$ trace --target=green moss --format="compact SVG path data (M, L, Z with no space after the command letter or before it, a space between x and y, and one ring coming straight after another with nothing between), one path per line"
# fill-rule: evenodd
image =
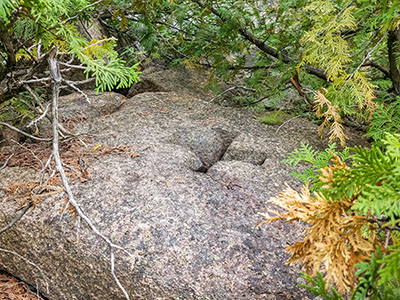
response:
M276 111L272 111L262 116L255 118L264 124L271 125L275 125L282 124L285 117L290 117L291 115L279 110L274 110Z

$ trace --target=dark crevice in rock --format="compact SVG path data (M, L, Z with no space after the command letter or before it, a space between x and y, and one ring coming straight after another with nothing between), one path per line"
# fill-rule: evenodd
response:
M196 172L203 173L207 173L207 172L209 168L208 168L203 165L204 166L201 166L198 170L197 168Z

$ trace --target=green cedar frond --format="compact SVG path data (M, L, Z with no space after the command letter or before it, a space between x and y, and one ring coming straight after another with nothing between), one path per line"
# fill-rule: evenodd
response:
M373 138L376 145L382 145L384 139L387 133L400 133L400 114L398 113L400 110L400 97L397 97L394 102L388 105L382 104L378 105L375 110L373 115L371 124L368 132L365 136Z
M327 289L327 284L323 277L321 273L317 272L317 276L315 279L309 275L305 273L304 272L302 277L311 285L299 285L299 286L304 288L311 292L311 293L315 295L319 295L323 297L327 300L344 300L344 298L337 292L335 288L331 286Z
M297 179L301 180L303 184L307 184L310 179L312 184L313 183L318 180L319 174L318 170L328 165L330 160L333 158L333 154L338 155L341 159L343 161L347 160L350 156L348 147L341 152L336 151L336 144L332 143L323 151L318 151L314 150L311 146L307 144L301 143L301 147L297 149L292 153L289 154L287 159L283 161L286 162L293 167L296 167L299 163L303 162L308 164L308 166L305 170L301 171L297 171L289 174Z
M1 18L6 22L7 22L12 10L16 9L18 6L19 5L17 1L9 0L4 0L0 1L0 18Z
M380 276L379 284L392 283L397 282L397 286L400 280L400 271L399 267L400 263L400 244L395 244L397 245L390 246L389 249L391 253L385 256L384 259L380 260L379 263L383 264L383 266L378 272Z

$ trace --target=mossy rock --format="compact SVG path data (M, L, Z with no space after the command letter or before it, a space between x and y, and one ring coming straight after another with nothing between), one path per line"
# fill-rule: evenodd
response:
M268 112L268 113L262 116L255 118L259 121L264 124L271 125L278 125L283 123L284 119L284 118L291 117L292 115L280 110L276 110L274 111Z

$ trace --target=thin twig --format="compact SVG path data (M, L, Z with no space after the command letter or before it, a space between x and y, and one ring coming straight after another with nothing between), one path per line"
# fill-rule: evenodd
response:
M77 87L70 81L66 80L62 80L62 82L64 82L70 87L75 90L82 95L89 104L91 104L91 102L87 94L85 93Z
M277 129L275 133L278 133L281 128L286 124L295 119L300 117L300 115L298 115L296 116L291 118L282 123Z
M74 65L70 63L60 62L59 63L59 64L66 67L76 69L85 70L88 68L82 65Z
M217 99L223 95L228 92L236 89L237 87L235 86L233 87L231 87L222 92L213 98L209 101L207 102L211 103L215 101Z
M44 179L45 173L47 169L50 166L52 158L52 154L51 153L48 159L43 167L40 172L41 176L40 183L40 187L42 184ZM48 179L46 183L47 183L49 179Z
M118 286L124 294L125 296L128 300L130 299L128 294L120 282L118 278L115 273L115 261L114 250L112 246L110 246L110 254L111 268L111 272L114 279Z
M7 225L0 229L0 234L1 234L6 231L10 228L23 217L28 210L33 206L33 202L32 201L30 202L20 210L20 211Z
M17 40L17 41L20 45L27 53L35 63L38 63L38 61L36 57L31 53L30 48L26 48L24 44L18 39Z
M362 67L372 54L377 48L379 45L384 39L388 33L389 32L385 32L385 33L373 48L370 50L361 63L362 64L359 64L355 71L354 71L346 81L340 90L341 92L347 84L359 69Z
M23 80L20 82L23 86L23 84L38 83L48 81L50 81L50 78L49 77L46 77L37 79L25 80Z
M27 128L32 127L30 126L35 125L47 115L50 105L50 102L45 108L45 109L41 115L35 119L30 122L27 126Z
M212 99L208 101L208 103L212 103L213 102L220 97L225 94L229 92L230 91L237 89L241 89L246 90L253 92L255 92L255 89L247 88L249 87L239 86L234 86L232 87L231 87L220 93Z
M258 103L261 102L269 97L270 96L263 96L265 97L261 97L261 98L251 102L247 103L246 103L240 106L243 107L250 106Z
M12 139L11 140L11 141L20 147L30 152L35 159L38 160L42 167L43 168L44 166L43 161L38 157L36 155L32 150L22 144L21 144L16 141Z
M28 264L31 265L37 269L40 273L46 285L46 290L48 294L49 292L49 288L48 281L47 283L48 278L44 273L40 267L28 259L26 258L14 251L5 249L4 248L0 248L0 251L3 252L14 255L21 259Z
M68 84L73 84L75 86L80 85L84 85L92 82L96 80L94 77L84 80L76 81L71 81L63 79L63 82L70 83Z
M41 102L39 97L34 90L32 90L30 86L26 84L23 85L23 86L32 96L35 100L37 104L44 112L45 108Z
M13 152L6 160L3 165L4 166L0 167L0 170L4 169L7 165L10 160L15 154L15 152Z
M79 17L83 12L91 7L96 6L98 4L99 4L105 0L99 0L97 1L92 3L83 8L77 12L77 14L69 18L60 24L63 25L64 25L73 20Z
M7 127L13 130L26 136L35 140L42 141L50 141L52 140L48 138L44 138L36 137L17 128L7 123L3 122L0 121L0 125L6 126Z

